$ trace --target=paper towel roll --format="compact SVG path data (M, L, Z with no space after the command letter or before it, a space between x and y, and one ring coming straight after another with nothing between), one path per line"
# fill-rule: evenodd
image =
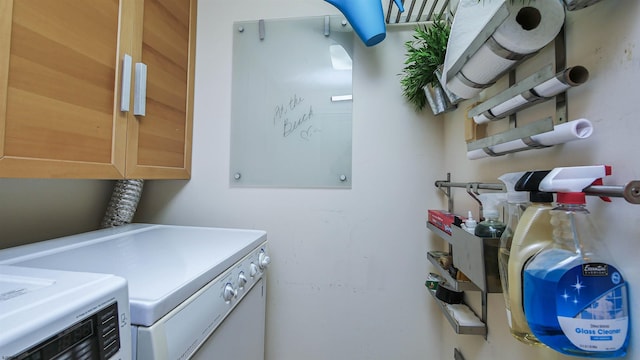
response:
M564 22L565 16L564 7L559 0L529 0L525 1L507 1L510 15L498 28L494 33L493 37L500 45L506 49L519 54L529 54L538 51L554 39L561 29Z
M593 127L590 121L586 119L578 119L555 126L553 130L545 133L531 136L531 140L540 145L547 146L551 146L575 140L585 139L591 136L593 132ZM515 140L489 147L491 151L498 154L510 151L524 150L530 148L522 139ZM467 152L467 158L473 160L491 156L482 149L478 149Z
M460 71L461 77L472 82L456 81L451 80L447 84L447 88L456 95L466 99L474 97L484 88L488 87L500 76L510 69L526 55L534 53L545 46L554 39L561 29L565 18L564 8L559 0L529 0L520 2L506 1L509 12L507 19L502 23L485 43L465 64ZM480 2L477 6L483 6Z
M459 97L464 99L468 99L472 98L478 94L482 89L480 88L475 88L471 86L465 84L459 76L461 76L460 73L456 76L455 76L448 82L446 86L448 90Z
M484 45L471 57L463 67L461 71L462 75L474 83L482 85L494 83L496 75L504 72L505 69L507 69L516 64L517 60L503 58L497 54L488 46Z

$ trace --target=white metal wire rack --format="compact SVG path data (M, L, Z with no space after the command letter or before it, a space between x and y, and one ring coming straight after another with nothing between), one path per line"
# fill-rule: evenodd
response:
M402 0L405 12L400 12L393 0L382 0L383 9L385 9L385 22L388 24L407 24L432 21L438 18L445 19L449 19L453 16L451 0Z

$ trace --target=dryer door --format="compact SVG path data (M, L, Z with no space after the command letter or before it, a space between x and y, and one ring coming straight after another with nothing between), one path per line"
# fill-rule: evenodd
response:
M266 288L264 279L260 279L241 301L209 338L194 355L191 359L202 360L218 359L223 360L264 360Z

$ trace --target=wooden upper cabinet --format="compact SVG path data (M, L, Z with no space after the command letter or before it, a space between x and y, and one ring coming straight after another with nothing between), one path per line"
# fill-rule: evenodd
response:
M137 28L134 43L136 57L147 66L146 107L146 116L136 116L129 124L129 147L126 164L129 176L148 179L165 177L180 178L189 178L191 165L191 153L194 68L195 64L195 38L196 0L147 0L137 3L138 9L135 13L143 15L135 22L144 25Z
M58 0L54 1L4 0L0 5L0 177L67 178L189 178L190 172L196 1L172 0ZM146 116L133 115L136 63L147 64ZM122 88L124 54L132 56L131 86ZM122 91L130 91L130 111L120 111Z

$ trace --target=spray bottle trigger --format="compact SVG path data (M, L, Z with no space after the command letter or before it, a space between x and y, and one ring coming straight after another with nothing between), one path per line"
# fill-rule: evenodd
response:
M608 165L604 165L605 172L605 176L610 176L612 173L612 166ZM603 185L603 179L601 178L597 179L591 184L594 185ZM600 197L603 201L608 202L612 202L611 198L606 196L602 196Z

